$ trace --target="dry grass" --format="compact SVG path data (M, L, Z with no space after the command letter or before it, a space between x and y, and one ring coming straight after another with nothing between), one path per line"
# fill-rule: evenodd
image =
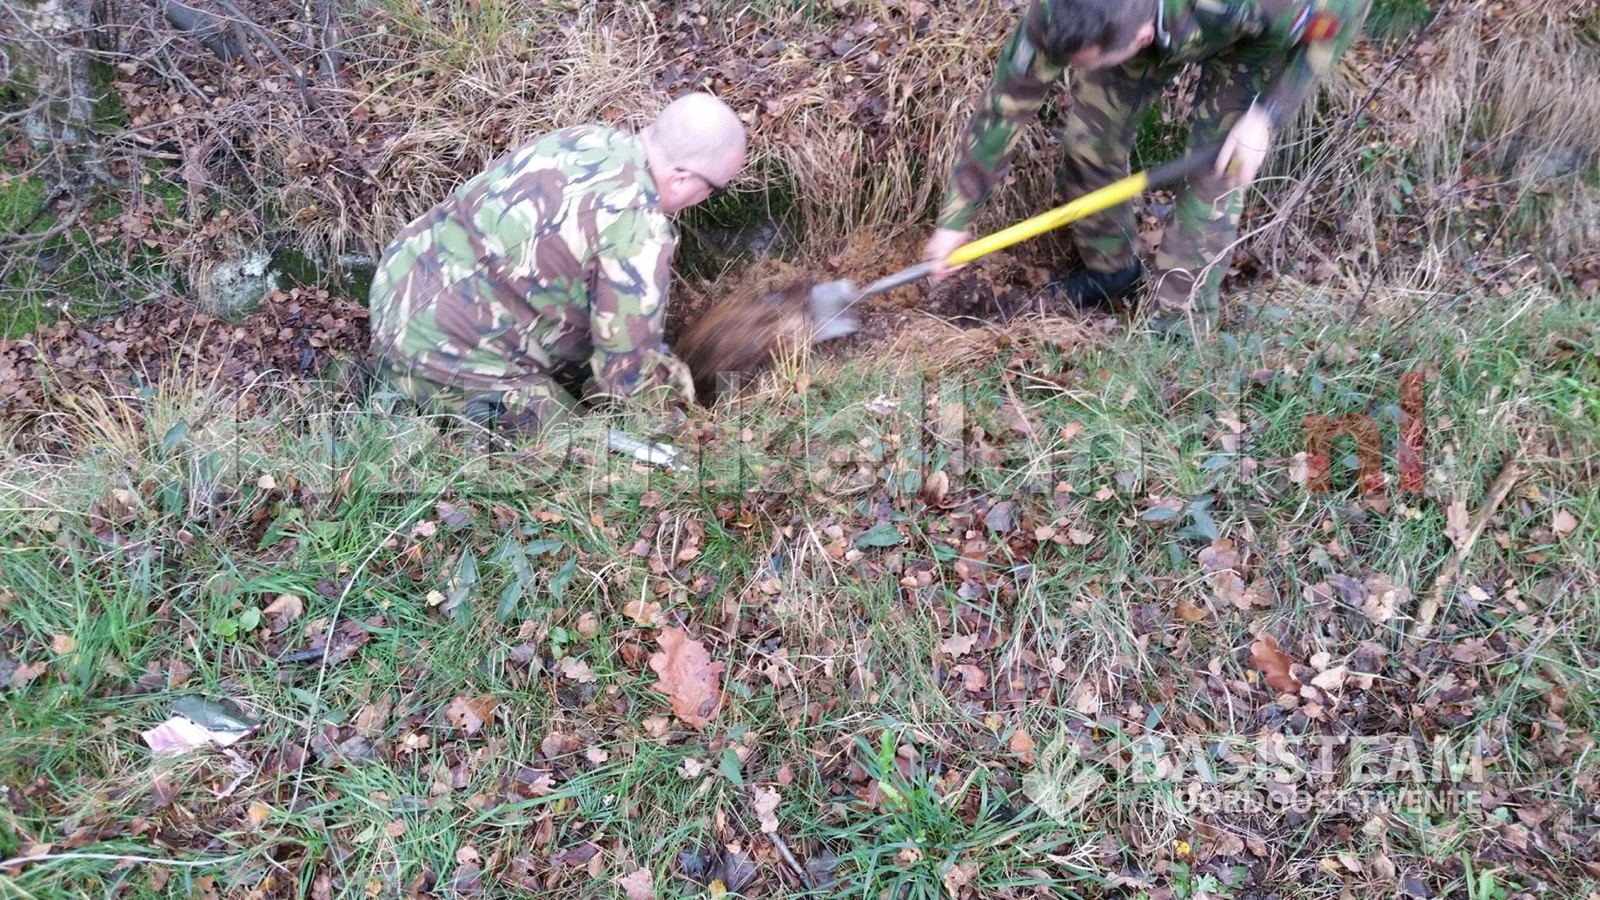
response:
M1600 94L1592 73L1600 67L1600 48L1578 25L1590 3L1572 0L1558 3L1450 4L1427 32L1392 50L1359 45L1324 90L1328 112L1315 119L1307 116L1272 161L1259 193L1266 212L1253 237L1255 248L1276 267L1309 256L1305 269L1366 273L1381 268L1384 280L1422 290L1459 289L1465 265L1467 280L1498 278L1499 270L1533 260L1560 270L1591 256L1600 230L1600 198L1595 177L1600 160Z
M1394 225L1390 211L1400 175L1436 205L1457 202L1463 146L1476 163L1492 163L1518 184L1516 208L1502 211L1501 237L1508 240L1522 229L1560 264L1594 243L1596 199L1577 176L1599 159L1600 105L1592 95L1596 53L1573 22L1582 4L1525 4L1491 13L1479 4L1446 14L1425 38L1385 59L1378 48L1359 46L1322 88L1323 113L1307 114L1285 138L1254 198L1265 214L1240 240L1279 271L1359 271L1385 260ZM703 71L697 83L722 95L745 114L751 128L751 160L736 189L789 200L795 242L785 252L795 262L818 270L862 238L904 254L924 233L944 190L943 173L1015 18L1011 3L936 5L916 28L899 2L861 0L823 9L793 4L707 6L703 20L680 14L695 30L695 59L732 61ZM539 131L574 121L604 119L635 128L686 82L680 38L630 6L587 11L567 26L545 26L552 37L530 58L513 41L485 42L456 77L409 80L407 73L432 68L408 59L375 77L367 105L385 108L407 130L388 150L378 179L391 187L376 204L367 239L381 244L383 236L507 147ZM1017 147L1012 184L993 198L974 227L985 233L1054 204L1055 137L1035 121ZM1430 286L1450 279L1461 251L1442 232L1433 249L1384 274ZM1166 100L1178 112L1187 104L1179 84ZM834 44L844 19L856 21L843 44ZM555 91L529 96L527 85L553 83ZM662 72L665 90L635 73ZM1376 97L1380 114L1357 126ZM863 279L879 273L853 269L840 276Z
M1012 24L1010 4L991 2L935 8L924 33L916 35L895 3L849 3L840 15L868 16L879 25L840 57L832 54L831 20L782 7L737 13L706 25L695 51L701 60L730 60L693 85L713 90L740 111L751 128L750 163L733 187L739 190L792 196L796 231L805 236L796 256L812 263L836 252L846 239L866 233L882 238L918 229L942 196L942 178L928 176L929 160L949 159L998 48ZM447 26L432 20L391 18L359 105L379 114L381 129L398 129L372 174L381 187L368 220L359 224L363 239L374 246L499 154L542 131L582 121L605 121L634 129L691 82L687 76L660 89L652 76L683 72L675 35L661 33L645 9L621 5L586 9L567 23L543 11L504 21L505 39L475 43L477 52L460 60L461 41L424 31ZM1049 187L1050 155L1037 152L1050 139L1036 126L1018 149L1020 189L996 199L985 220L996 224L1034 210ZM767 52L762 46L781 34L783 49ZM320 231L330 240L340 223L329 222ZM531 39L511 40L510 34L539 35L536 48ZM809 49L824 44L831 48L815 59ZM406 52L406 41L420 45L421 55Z
M1104 343L1109 336L1090 321L1056 316L1028 315L1003 323L974 328L961 328L941 318L930 316L915 321L884 341L881 356L914 362L919 366L952 373L966 367L986 365L1004 355L1035 348L1070 354Z
M605 121L636 129L677 92L713 90L746 115L752 137L750 166L734 185L747 212L785 206L786 257L814 269L862 237L894 252L880 254L885 270L909 262L945 189L944 174L1016 16L1014 1L926 4L887 0L676 5L485 2L423 6L391 0L358 0L346 9L345 74L336 81L321 71L322 47L295 28L274 28L266 5L247 5L298 71L250 78L228 71L145 9L119 12L124 53L172 42L174 56L118 87L141 146L177 146L171 188L190 194L181 213L160 224L174 267L198 277L227 247L294 242L326 262L350 250L376 255L401 226L509 149L539 133L578 121ZM1558 265L1583 256L1600 236L1600 200L1585 179L1600 157L1600 102L1593 77L1600 54L1581 20L1590 3L1523 3L1451 5L1424 40L1394 50L1358 45L1281 145L1252 199L1259 216L1241 242L1283 273L1312 268L1355 271L1390 262L1385 278L1443 282L1464 259L1513 258L1519 241ZM989 232L1056 203L1053 170L1060 154L1047 122L1026 127L1008 186L993 198L973 227ZM1393 231L1422 232L1405 265L1393 265ZM192 100L194 83L230 91L229 102L212 110ZM229 221L207 220L206 205L219 197L232 212ZM1168 92L1170 110L1181 118L1187 80ZM1485 242L1460 240L1488 217ZM1481 178L1464 184L1463 161Z
M374 162L373 177L380 186L370 213L360 224L364 241L374 252L382 249L394 232L510 149L543 132L575 123L604 120L638 129L669 99L649 89L650 73L662 64L648 11L633 5L612 5L602 20L592 6L570 24L558 25L547 10L502 3L499 31L485 36L472 31L456 40L427 30L438 22L393 19L387 63L378 60L356 105L376 113L375 130L388 135L382 155ZM424 43L420 57L406 52L411 41Z

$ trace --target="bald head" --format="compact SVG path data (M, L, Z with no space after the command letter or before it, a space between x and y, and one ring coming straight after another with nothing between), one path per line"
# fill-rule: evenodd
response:
M678 98L665 107L643 133L653 169L682 169L703 177L719 187L733 178L744 164L746 149L746 136L743 124L729 106L709 93L693 93Z

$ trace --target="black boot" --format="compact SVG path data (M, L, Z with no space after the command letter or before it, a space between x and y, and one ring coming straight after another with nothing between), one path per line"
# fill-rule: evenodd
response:
M1073 305L1081 309L1096 308L1113 308L1133 294L1143 277L1143 266L1136 260L1125 268L1111 272L1098 272L1086 269L1073 272L1063 279L1049 285L1049 289L1065 297Z

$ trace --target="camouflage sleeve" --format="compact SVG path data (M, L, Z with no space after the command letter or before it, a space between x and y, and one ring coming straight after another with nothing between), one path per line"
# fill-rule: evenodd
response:
M694 402L693 385L686 366L674 356L664 341L666 302L676 241L666 217L637 209L627 209L603 233L603 248L597 257L597 269L593 277L590 322L594 353L591 363L598 391L615 398L657 399L663 394Z
M960 153L954 165L938 220L938 226L963 231L1009 169L1011 153L1020 135L1019 129L1038 114L1050 87L1065 72L1066 62L1052 58L1030 40L1028 21L1044 14L1050 0L1033 0L1024 22L1020 23L1001 52L992 81L964 132Z
M1370 0L1308 0L1291 4L1279 14L1279 21L1286 27L1292 47L1286 64L1258 101L1276 128L1305 102L1315 85L1332 70L1334 63L1361 34L1370 5Z

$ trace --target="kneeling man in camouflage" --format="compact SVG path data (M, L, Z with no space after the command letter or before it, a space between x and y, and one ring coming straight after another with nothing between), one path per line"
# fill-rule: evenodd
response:
M672 102L639 134L601 125L580 125L545 134L515 149L400 231L379 262L370 294L373 363L378 378L431 414L460 416L496 431L536 432L565 418L580 406L574 390L592 400L617 400L656 409L695 400L692 376L663 340L669 285L677 235L671 216L704 200L736 175L745 163L747 135L735 112L709 94L690 94Z

